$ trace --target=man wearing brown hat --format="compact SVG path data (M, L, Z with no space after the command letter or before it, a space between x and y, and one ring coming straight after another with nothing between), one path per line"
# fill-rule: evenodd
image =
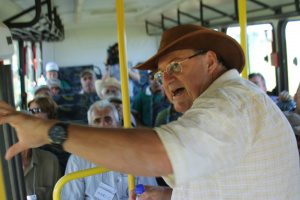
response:
M34 118L16 111L4 103L0 103L0 123L10 123L16 130L20 141L9 149L5 159L9 159L25 148L34 147L49 143L79 156L102 167L121 172L135 175L152 176L163 176L172 189L148 187L142 195L145 199L189 199L193 200L210 199L299 199L300 186L299 158L295 137L291 126L278 107L263 91L248 81L240 77L245 61L244 54L239 44L233 39L225 34L196 25L182 25L167 30L163 33L161 43L157 54L136 68L141 69L148 69L158 71L155 76L156 80L162 84L166 94L177 111L185 114L176 121L153 129L98 129L76 125L69 125ZM135 192L131 191L131 199L135 198Z

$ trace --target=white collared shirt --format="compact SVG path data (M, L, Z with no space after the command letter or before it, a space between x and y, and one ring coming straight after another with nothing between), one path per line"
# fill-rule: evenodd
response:
M253 200L280 199L300 199L299 155L294 134L287 120L278 107L267 95L247 80L243 79L236 70L229 70L220 77L205 91L195 101L191 108L178 120L155 129L163 143L170 159L174 174L164 177L167 182L173 187L172 200L182 199L197 200L203 199L207 200L218 199L226 200L241 199Z

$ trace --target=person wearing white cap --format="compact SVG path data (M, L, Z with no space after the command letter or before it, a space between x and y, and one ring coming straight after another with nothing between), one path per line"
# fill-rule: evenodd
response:
M59 69L58 65L54 62L48 62L45 67L46 74L46 78L47 80L52 79L57 79L59 80L58 78L59 74ZM66 81L62 80L60 80L60 84L60 89L70 89L71 87ZM48 85L48 80L47 83Z
M46 77L47 79L58 78L58 73L59 69L58 65L54 62L48 62L46 65L45 69L46 73Z

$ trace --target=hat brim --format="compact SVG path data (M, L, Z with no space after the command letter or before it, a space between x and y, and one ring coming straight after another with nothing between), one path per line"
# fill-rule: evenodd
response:
M172 42L168 45L162 49L158 51L155 55L143 63L134 67L135 69L146 70L157 70L157 64L160 58L165 55L173 51L187 49L194 49L209 50L214 52L221 56L224 61L224 64L229 68L235 68L241 73L243 69L245 64L245 58L244 53L241 47L237 41L224 33L212 30L206 29L204 30L200 30L186 35Z

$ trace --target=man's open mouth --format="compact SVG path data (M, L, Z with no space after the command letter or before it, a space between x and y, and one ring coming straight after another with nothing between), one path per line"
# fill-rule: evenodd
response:
M173 97L174 97L178 96L182 94L184 90L184 88L179 88L177 89L172 91L173 95Z

